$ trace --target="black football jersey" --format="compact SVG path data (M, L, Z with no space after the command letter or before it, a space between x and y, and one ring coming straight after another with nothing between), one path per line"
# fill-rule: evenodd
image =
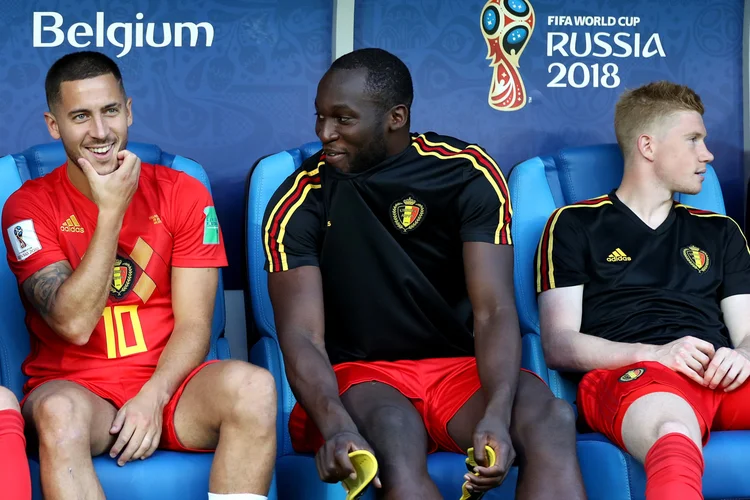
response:
M734 220L726 216L694 208L675 202L666 220L656 229L651 229L613 193L561 208L554 212L547 223L536 253L536 287L538 293L554 288L584 285L581 332L618 342L664 344L690 334L707 341L717 348L732 346L721 312L720 301L728 296L750 293L750 255L744 235Z
M343 173L326 164L322 151L310 158L280 186L268 206L263 225L267 272L280 272L306 265L319 266L323 280L326 349L332 363L356 360L400 360L473 355L473 317L466 286L462 254L463 242L485 242L493 244L511 244L511 208L506 181L496 163L480 147L432 133L412 136L411 144L402 152L361 173Z

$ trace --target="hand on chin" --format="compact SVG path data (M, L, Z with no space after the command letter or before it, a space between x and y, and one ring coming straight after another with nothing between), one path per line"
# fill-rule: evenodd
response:
M110 163L104 164L95 164L93 165L96 172L99 176L104 176L109 175L116 171L120 167L116 163L114 164Z

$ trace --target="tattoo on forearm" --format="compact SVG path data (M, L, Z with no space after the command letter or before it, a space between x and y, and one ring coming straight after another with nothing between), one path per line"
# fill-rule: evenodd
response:
M53 308L57 290L62 284L72 273L72 269L68 262L59 262L48 266L39 271L27 279L23 284L24 293L27 299L32 303L42 316L46 316Z

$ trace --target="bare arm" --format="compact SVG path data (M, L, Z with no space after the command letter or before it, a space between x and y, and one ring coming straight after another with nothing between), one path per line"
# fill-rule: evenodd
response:
M488 404L486 413L498 416L507 427L510 423L511 412L518 382L521 357L521 338L514 298L513 277L513 247L504 245L494 245L489 243L467 242L464 246L464 261L467 286L474 316L475 349L480 380L486 393Z
M73 271L68 261L62 261L46 266L25 280L22 285L25 296L55 332L67 341L77 345L85 345L101 317L107 298L111 281L119 233L122 222L122 215L100 212L96 229L85 255L77 269Z
M26 297L55 332L67 341L77 345L86 345L102 314L106 302L111 281L119 236L125 212L137 188L141 164L139 158L125 149L117 153L119 168L107 175L99 175L85 159L79 159L80 166L89 184L92 199L98 208L97 226L80 265L73 271L69 263L63 261L47 266L25 280L22 286Z
M171 279L172 285L172 306L175 322L173 331L159 358L155 372L135 396L126 402L118 411L109 432L119 436L110 450L110 457L118 457L118 464L123 465L129 461L151 456L159 445L162 428L163 410L177 389L187 376L206 356L210 341L211 323L218 281L218 268L181 268L173 267Z
M735 349L739 349L746 350L750 355L750 324L748 314L750 311L750 295L745 294L735 295L723 299L720 304L723 315L724 322L729 332L730 338Z
M181 268L173 267L172 272L172 305L175 321L174 329L159 359L155 372L142 390L155 391L160 397L161 402L166 404L189 373L203 361L209 351L212 320L218 283L218 268Z
M677 372L682 373L701 385L706 385L703 378L714 354L714 346L708 342L690 336L686 336L664 345L655 345L639 343L624 343L611 341L580 332L582 312L583 285L549 289L539 296L539 308L542 342L546 361L551 368L560 370L584 372L596 369L614 369L645 361L653 361L658 362Z
M743 385L750 376L750 326L747 321L748 310L750 310L750 294L739 294L724 298L720 304L724 322L727 327L732 344L734 348L727 348L723 347L717 350L705 372L703 379L709 388L716 389L720 385L727 392L732 391Z
M614 342L580 332L582 317L583 285L549 289L539 296L539 312L541 327L541 336L545 359L551 369L584 372L599 368L610 369L624 366L648 359L651 346L643 344L633 344Z
M357 427L345 409L339 397L337 380L326 352L324 342L324 311L322 280L319 268L312 266L303 266L289 271L269 273L268 278L269 293L273 305L277 331L285 362L287 376L291 387L297 399L315 423L326 441L339 432L358 432Z

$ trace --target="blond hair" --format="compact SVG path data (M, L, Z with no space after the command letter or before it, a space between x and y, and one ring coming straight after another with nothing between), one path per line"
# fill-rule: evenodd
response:
M651 127L661 120L676 112L685 111L695 111L703 116L704 108L700 96L687 86L677 84L667 81L658 81L647 84L635 89L625 91L616 104L614 121L616 138L625 158L627 158L631 151L635 147L636 139L642 134L648 132Z

